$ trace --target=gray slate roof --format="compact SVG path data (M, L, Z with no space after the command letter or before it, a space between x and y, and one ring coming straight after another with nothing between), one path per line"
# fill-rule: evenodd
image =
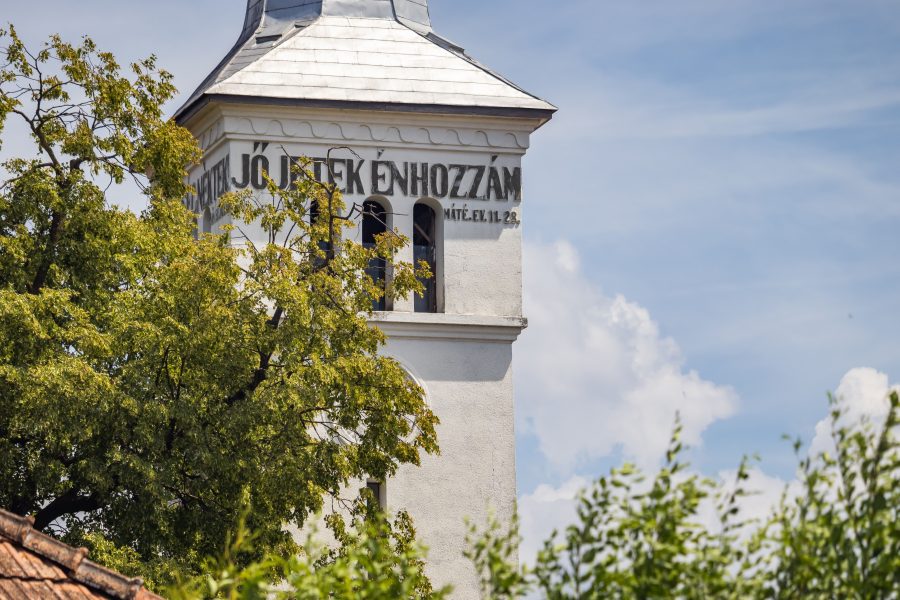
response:
M528 93L469 57L463 49L433 33L426 0L248 0L245 22L237 44L175 115L181 122L210 100L294 103L333 106L357 104L383 108L502 114L553 113L554 106Z

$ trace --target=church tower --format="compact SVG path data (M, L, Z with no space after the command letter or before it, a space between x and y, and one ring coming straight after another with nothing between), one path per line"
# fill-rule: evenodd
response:
M466 517L482 524L491 506L502 520L510 519L516 497L512 345L527 324L522 311L523 160L532 133L548 121L556 109L487 68L432 30L427 0L250 0L238 42L178 112L175 119L194 133L204 150L205 161L188 175L198 193L187 200L203 231L215 231L226 222L217 208L217 198L227 191L250 188L264 194L263 169L287 186L285 153L324 160L333 148L329 166L348 203L366 204L413 241L399 260L427 259L436 275L422 298L412 296L381 304L372 320L390 337L385 352L397 359L426 391L428 403L441 420L438 432L441 456L424 456L422 468L403 467L394 479L376 485L388 511L407 510L414 518L420 540L429 547L429 574L436 585L453 584L458 598L478 598L478 584L473 568L463 556ZM362 240L378 231L379 223L368 222L358 228Z

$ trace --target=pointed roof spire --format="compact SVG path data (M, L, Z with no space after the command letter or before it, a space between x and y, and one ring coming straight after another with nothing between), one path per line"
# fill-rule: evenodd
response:
M244 24L237 44L176 114L181 123L213 97L223 101L244 100L324 104L329 105L364 104L392 109L434 107L453 112L542 112L549 116L556 108L528 93L469 57L462 48L433 33L427 0L248 0Z

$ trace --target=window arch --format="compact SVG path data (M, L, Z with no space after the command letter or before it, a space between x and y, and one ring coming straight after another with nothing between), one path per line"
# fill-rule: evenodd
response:
M378 236L387 232L387 211L380 202L370 199L363 204L362 228L362 242L363 246L370 249L375 247ZM373 258L370 262L366 272L380 287L382 291L386 292L387 272L387 261L381 258ZM373 299L372 311L384 311L388 310L387 296L383 294L381 298Z
M205 234L211 234L213 229L213 225L212 214L210 208L206 207L203 212L202 221L202 232Z
M427 263L433 275L431 278L420 280L425 289L422 296L416 295L414 307L416 313L438 313L438 284L439 278L437 244L438 230L437 213L428 203L418 202L414 208L414 220L413 242L414 258L416 263L423 261Z

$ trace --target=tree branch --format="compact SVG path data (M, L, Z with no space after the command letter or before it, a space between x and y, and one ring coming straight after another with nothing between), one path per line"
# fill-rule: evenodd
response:
M28 291L36 296L44 286L50 269L53 263L53 256L62 234L65 215L62 210L53 210L48 242ZM39 146L47 155L61 188L65 193L71 186L71 179L66 174L62 164L55 152L53 146L47 138L43 130L43 120L39 117L41 96L37 100L37 110L35 118L31 118L22 111L14 110L12 112L22 117L26 122L38 141ZM81 165L74 160L71 165L73 169Z
M63 516L83 512L91 512L97 510L102 507L99 501L93 496L82 496L75 490L71 490L57 498L38 512L35 516L35 523L34 528L39 531L43 531L55 521Z
M53 210L47 245L39 264L33 280L28 290L31 294L35 295L39 294L46 282L56 249L62 235L63 225L63 212Z
M267 379L273 353L259 352L260 362L250 382L245 386L234 393L225 400L227 406L232 406L237 403L244 400L259 388ZM284 309L280 307L275 310L272 317L266 324L274 330L277 330L281 323L284 313Z

